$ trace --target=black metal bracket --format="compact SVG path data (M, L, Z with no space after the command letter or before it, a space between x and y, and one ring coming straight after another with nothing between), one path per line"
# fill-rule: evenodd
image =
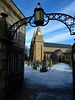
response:
M75 28L75 17L72 17L72 16L66 14L62 14L62 13L48 13L47 15L44 11L44 24L42 26L44 26L47 25L49 23L49 20L57 20L63 23L66 25L70 32L70 35L75 35L75 30L74 29ZM34 24L34 15L26 18L21 19L12 25L7 31L7 35L6 36L7 36L7 39L13 39L14 38L15 33L21 26L26 24L29 23L32 27L38 27ZM14 30L13 30L14 29ZM13 30L13 31L12 31Z
M33 24L34 16L35 15L25 18L21 19L15 23L11 26L10 27L7 31L6 38L12 40L13 39L16 32L20 27L28 23L33 27L35 27Z

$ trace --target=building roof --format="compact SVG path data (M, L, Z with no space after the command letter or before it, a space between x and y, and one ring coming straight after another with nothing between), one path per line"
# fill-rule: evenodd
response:
M69 44L64 44L52 43L44 42L44 47L48 47L61 48L70 48L71 50L71 45Z
M53 53L53 54L57 54L59 51L63 52L59 49L57 51L56 49Z

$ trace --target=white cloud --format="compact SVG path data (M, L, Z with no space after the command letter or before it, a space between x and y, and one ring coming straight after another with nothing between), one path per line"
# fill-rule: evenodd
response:
M74 37L73 35L71 36L69 32L65 32L65 33L58 34L56 35L51 36L53 37L49 37L45 39L44 38L45 42L54 42L52 43L60 42L71 39L75 38Z
M28 44L26 41L26 47L27 45L30 49L30 44L32 43L28 42Z
M75 13L75 1L72 1L70 4L60 10L59 11L59 12L68 14L72 15L70 14L74 15Z
M50 33L59 29L61 29L65 27L66 27L63 23L54 21L51 22L50 20L50 23L45 27L43 27L41 28L42 34Z

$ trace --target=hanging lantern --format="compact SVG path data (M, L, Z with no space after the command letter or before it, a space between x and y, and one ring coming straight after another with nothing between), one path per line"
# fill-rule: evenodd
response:
M37 26L42 26L44 22L44 11L41 7L39 2L36 9L35 7L34 14L34 24Z

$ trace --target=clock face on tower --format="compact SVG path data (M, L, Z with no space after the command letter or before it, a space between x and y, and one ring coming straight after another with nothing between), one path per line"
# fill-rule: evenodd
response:
M38 35L41 35L41 32L38 32Z

